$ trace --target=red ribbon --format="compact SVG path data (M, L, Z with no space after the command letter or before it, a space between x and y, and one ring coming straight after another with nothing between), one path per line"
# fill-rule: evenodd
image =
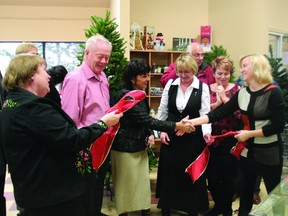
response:
M208 146L206 146L202 152L185 170L185 172L189 174L193 182L194 183L197 179L201 177L201 176L205 171L207 167L210 156L210 152L208 148Z
M92 163L94 170L98 170L105 160L110 150L115 136L120 126L119 122L113 126L109 126L107 130L95 141L91 144L90 150L92 157ZM142 100L146 98L146 95L144 91L138 90L134 90L127 93L120 99L118 103L105 112L107 113L111 113L110 112L116 111L116 113L122 113L128 110L138 103Z
M238 132L237 132L230 131L226 133L221 135L217 135L211 136L209 140L205 138L204 138L207 144L207 145L202 152L197 158L197 159L190 164L186 169L185 172L189 174L193 182L195 182L205 171L209 162L210 154L208 147L210 145L218 138L230 136L234 136L238 134ZM236 157L237 159L241 159L240 158L241 153L246 146L246 142L238 142L230 151L230 153Z

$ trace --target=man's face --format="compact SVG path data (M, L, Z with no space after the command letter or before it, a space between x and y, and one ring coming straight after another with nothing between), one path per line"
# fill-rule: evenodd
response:
M204 59L205 55L205 53L202 47L200 46L202 45L200 45L196 46L193 50L192 48L192 55L197 63L197 64L199 67L202 63Z
M91 69L96 75L98 75L105 69L108 64L111 52L111 48L109 44L100 40L94 45L94 47L93 48L89 50L85 50L85 61Z

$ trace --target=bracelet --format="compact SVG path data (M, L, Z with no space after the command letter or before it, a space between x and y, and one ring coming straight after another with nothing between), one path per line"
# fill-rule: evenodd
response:
M107 130L108 127L106 123L100 119L95 123L97 124L101 127L100 128Z

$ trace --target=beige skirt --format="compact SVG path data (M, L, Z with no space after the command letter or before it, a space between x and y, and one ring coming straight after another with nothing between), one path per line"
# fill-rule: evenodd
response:
M149 174L149 165L147 151L146 149L140 152L130 153L125 152L111 151L112 175L112 180L114 189L115 199L115 203L116 209L119 214L126 212L136 211L144 209L150 209L151 201L150 179Z

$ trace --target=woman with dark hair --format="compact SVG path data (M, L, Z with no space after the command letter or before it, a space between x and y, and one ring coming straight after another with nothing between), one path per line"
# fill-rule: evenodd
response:
M45 97L50 99L57 103L61 108L61 98L59 92L56 87L56 85L61 84L63 81L65 77L68 72L66 68L64 66L60 65L56 65L47 70L47 72L50 76L51 78L49 83L50 91Z
M154 143L153 129L154 130L173 132L177 129L185 132L191 132L194 128L187 124L183 124L182 121L176 123L157 120L149 115L150 109L147 100L143 100L131 109L125 112L120 122L120 127L114 141L111 152L112 172L113 183L115 191L115 202L117 212L121 215L127 215L128 212L141 210L143 216L150 215L151 196L149 172L148 157L146 147L151 147ZM133 90L145 90L150 79L149 76L150 67L143 59L132 59L125 67L123 75L123 88L118 95L117 100L127 93Z

